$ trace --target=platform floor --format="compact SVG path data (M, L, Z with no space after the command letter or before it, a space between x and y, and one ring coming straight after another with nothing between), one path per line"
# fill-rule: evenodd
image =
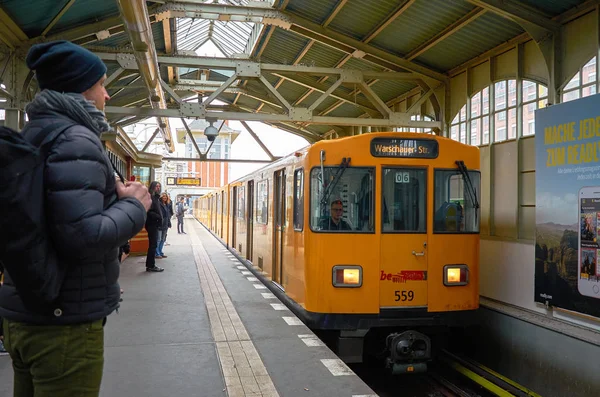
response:
M240 262L217 240L193 218L185 218L186 235L178 235L175 228L170 230L164 251L168 258L157 260L157 264L166 270L161 273L145 273L144 258L131 256L122 265L120 283L125 292L120 311L109 316L105 334L105 363L101 397L224 396L377 396L374 392L340 360ZM12 396L12 369L9 357L0 357L0 396Z

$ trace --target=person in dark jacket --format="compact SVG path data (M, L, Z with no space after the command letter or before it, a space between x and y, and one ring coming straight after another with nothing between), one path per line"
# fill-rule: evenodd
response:
M162 213L163 219L161 227L159 228L158 237L158 243L156 253L156 258L167 258L163 251L166 240L168 230L171 226L170 218L171 214L169 210L168 201L168 197L166 193L162 193L159 200L160 206Z
M145 226L148 236L149 244L146 261L146 271L151 272L161 272L165 270L155 265L155 261L157 252L159 233L159 229L162 228L163 220L163 213L161 209L160 198L161 186L158 181L153 181L150 185L149 189L151 196L152 204L147 214L147 218Z
M26 58L27 66L35 72L40 91L26 109L30 120L21 133L30 143L47 125L65 120L76 124L67 129L55 140L46 160L44 176L45 205L49 231L60 265L66 270L58 300L53 303L54 309L50 312L25 304L11 278L9 272L5 273L4 285L0 289L0 314L3 318L4 342L12 360L14 376L14 396L98 396L103 373L104 351L104 327L106 317L119 307L119 247L142 230L151 201L146 187L136 182L118 183L100 137L101 133L111 131L103 111L105 102L110 99L104 86L107 68L97 56L84 48L66 41L56 41L33 45Z
M186 210L184 202L184 197L180 197L180 201L177 203L176 210L176 215L178 222L177 228L178 230L178 234L186 234L183 229L184 225L184 221L185 211Z
M169 226L167 227L171 228L172 227L171 220L174 216L174 210L173 203L168 193L165 193L167 198L167 208L169 211ZM164 241L164 246L168 246L170 245L166 240L167 235L165 234L166 235L162 238L166 241Z

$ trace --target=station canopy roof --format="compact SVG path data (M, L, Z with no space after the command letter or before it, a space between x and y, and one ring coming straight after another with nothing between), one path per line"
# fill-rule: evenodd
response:
M157 56L181 56L200 55L281 65L297 65L318 68L338 68L377 72L408 72L424 78L431 88L434 81L447 82L450 76L472 60L484 58L504 45L507 49L539 33L550 32L574 14L593 5L589 0L337 0L162 0L146 2ZM131 53L133 49L121 18L117 0L0 0L0 40L8 47L26 49L29 44L45 40L68 39L101 53ZM170 65L159 62L161 76L184 101L195 101L199 95L205 99L215 88L210 86L227 80L233 72L226 69ZM273 114L285 111L276 95L258 79L241 78L217 97L228 111ZM321 75L267 71L263 76L290 105L308 107L334 84L334 79ZM369 117L377 108L368 92L348 84L338 85L314 110L315 115L345 118ZM128 70L109 84L110 106L150 108L148 90L136 70ZM428 89L412 79L387 80L372 78L364 83L388 106ZM295 133L314 141L342 127L335 125L276 121L269 124ZM120 68L117 62L107 61L109 76ZM179 106L167 95L169 108ZM126 124L121 115L110 120Z

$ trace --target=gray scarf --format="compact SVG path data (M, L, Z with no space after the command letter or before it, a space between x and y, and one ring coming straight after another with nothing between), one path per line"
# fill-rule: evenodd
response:
M64 115L86 127L98 135L104 132L110 131L111 127L107 121L104 113L96 108L93 101L87 100L82 94L72 93L62 93L47 89L45 89L36 95L33 101L26 106L26 112L31 117L36 114L43 114L49 111Z

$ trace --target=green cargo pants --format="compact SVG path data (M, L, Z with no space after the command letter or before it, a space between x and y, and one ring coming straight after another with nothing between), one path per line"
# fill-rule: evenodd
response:
M98 397L103 372L104 354L104 337L103 320L88 323L60 326L48 326L30 325L4 319L4 344L12 359L14 374L14 397L76 397Z

